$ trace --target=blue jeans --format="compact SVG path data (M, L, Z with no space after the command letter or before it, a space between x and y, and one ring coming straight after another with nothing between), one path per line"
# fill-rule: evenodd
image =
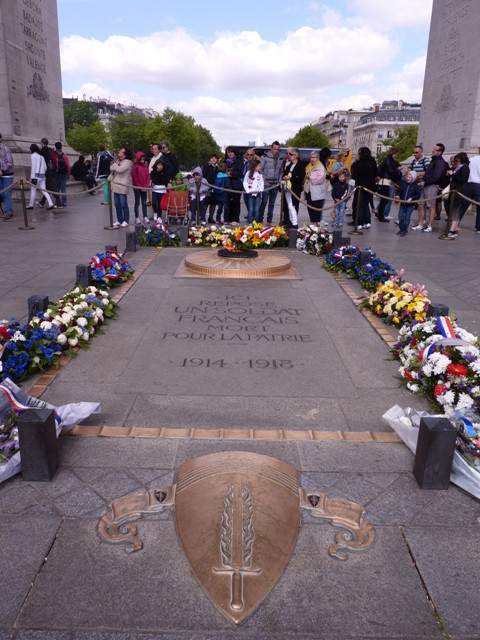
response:
M127 198L127 195L125 194L114 193L114 203L116 211L117 219L119 223L125 222L129 223L129 210Z
M264 213L268 203L267 218L267 222L272 222L275 203L278 192L277 187L268 191L264 191L262 192L260 208L260 216L259 221L263 223ZM265 182L265 188L270 187L273 183Z
M204 199L199 201L199 210L200 220L201 222L205 222L205 201ZM196 223L197 205L197 201L195 197L191 202L192 204L191 208L192 214L192 220L194 224Z
M260 195L245 194L244 198L247 206L247 210L248 214L247 219L248 224L251 224L253 221L258 222L260 221L260 208L262 199Z
M343 201L335 206L334 210L335 212L335 217L334 224L339 225L343 224L344 220L346 205L346 201Z
M415 204L405 203L401 203L399 208L398 217L399 227L400 231L407 233L410 225L410 221L412 212Z
M56 191L62 193L61 200L62 204L66 204L67 200L66 193L66 185L68 177L68 174L58 174L58 172L55 176L56 186Z
M4 191L1 195L3 199L3 205L5 214L10 216L13 215L12 203L11 196L12 192L11 188ZM2 175L0 178L0 190L4 189L12 185L14 176L6 176Z

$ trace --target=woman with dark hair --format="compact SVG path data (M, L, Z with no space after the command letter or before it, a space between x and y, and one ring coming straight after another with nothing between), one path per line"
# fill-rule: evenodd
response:
M305 177L305 164L300 158L300 153L298 148L290 147L287 150L287 157L285 163L282 180L285 181L287 188L285 192L284 203L284 227L298 229L298 213L300 198Z
M463 200L459 194L465 194L470 172L469 165L469 160L466 153L461 152L454 156L453 163L454 168L451 175L450 184L450 191L446 206L447 214L448 212L447 232L440 236L441 239L454 239L458 234L458 228L460 220L460 206Z
M378 192L381 197L377 216L379 222L389 222L388 215L392 204L392 200L387 200L385 197L393 198L395 194L395 185L400 182L402 175L399 169L400 165L397 159L399 150L392 146L388 151L385 157L378 167L378 177L379 175Z
M378 173L377 164L368 147L360 147L357 160L352 165L351 177L355 182L355 187L365 187L371 191L375 191L375 183ZM347 223L350 225L356 225L360 229L368 229L371 225L371 216L369 204L369 193L362 189L357 188L355 192L353 207L353 213L354 221Z
M243 191L243 159L237 156L234 148L228 145L225 152L225 159L224 161L227 167L227 173L230 179L231 188L239 192L230 194L229 222L239 222L240 218L240 211L241 191Z
M118 160L111 165L111 170L108 179L111 183L111 190L114 197L114 201L117 217L117 221L112 225L115 227L129 227L129 210L127 198L132 183L131 170L133 166L132 160L133 156L131 149L123 147L118 152Z
M37 188L40 190L48 203L47 209L53 209L54 207L50 194L45 190L46 186L46 176L47 166L44 158L40 153L39 147L35 144L31 144L30 148L31 154L31 167L30 182L31 186L30 199L27 209L32 209L35 202Z

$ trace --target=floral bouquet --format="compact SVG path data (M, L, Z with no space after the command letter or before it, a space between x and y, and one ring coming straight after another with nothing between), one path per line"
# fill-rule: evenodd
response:
M459 326L448 317L441 316L421 322L404 325L399 332L399 341L394 349L394 354L401 362L400 374L409 390L427 398L438 411L443 411L449 417L456 411L460 413L470 409L480 414L480 358L479 339Z
M283 227L277 226L268 226L264 227L261 223L254 222L250 225L241 227L237 227L231 230L229 235L224 244L227 247L232 246L237 249L262 249L271 248L274 246L288 246L288 237Z
M394 270L388 263L376 257L376 253L371 253L369 262L361 266L359 264L356 268L357 276L364 289L372 292L376 290L379 284L386 282L391 277Z
M360 248L349 245L344 245L344 246L331 250L325 257L324 266L327 270L335 272L344 272L353 277L357 277L357 272L356 270L359 265L360 255Z
M159 224L153 225L149 228L144 227L141 232L137 237L137 243L142 246L163 247L175 247L180 246L180 238L176 233L176 232L169 229L163 223L157 223Z
M215 247L219 246L227 248L240 250L249 249L262 249L271 248L274 246L288 246L288 238L283 227L264 226L260 223L253 222L251 225L239 227L232 229L222 226L210 225L212 226L203 225L199 227L191 227L189 233L188 244L194 246L208 246Z
M193 246L199 246L220 247L224 246L230 234L230 229L224 226L210 225L212 226L202 225L197 227L193 225L189 230L187 244Z
M376 315L384 319L385 324L392 324L399 327L408 322L415 321L419 322L425 320L430 301L427 297L427 290L422 286L409 283L401 283L400 278L403 272L399 272L396 276L379 285L376 290L364 301L362 306L368 308Z
M304 226L298 230L296 248L305 253L315 255L319 255L329 250L332 242L332 235L325 227L314 224L310 224Z
M91 259L89 263L92 269L92 280L103 286L109 288L119 285L128 280L134 278L134 271L130 264L125 260L115 251L111 250L98 253Z
M115 317L115 305L106 291L91 286L84 289L78 287L54 304L50 304L45 311L41 312L23 327L14 319L0 325L0 381L7 377L17 381L53 365L58 366L58 359L63 352L74 354L73 347L79 346L87 349L90 336L99 331L105 319Z

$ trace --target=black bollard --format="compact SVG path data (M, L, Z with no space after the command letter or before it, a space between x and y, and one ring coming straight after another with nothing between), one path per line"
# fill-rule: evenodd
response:
M76 266L76 284L81 287L84 288L92 285L92 276L91 274L92 270L90 266L91 265L81 264Z
M137 248L136 243L137 239L137 235L136 231L127 231L126 236L126 251L132 252L136 252Z
M360 250L359 262L360 266L362 266L366 264L370 261L371 257L371 251L367 250L362 250L361 252Z
M448 419L437 417L425 417L421 419L418 439L414 463L413 474L422 489L448 489L457 435L457 431Z
M333 236L332 243L333 248L335 249L343 245L342 231L338 229L333 231L332 236Z
M28 319L29 321L34 317L40 312L44 312L47 308L49 304L48 296L39 296L35 295L28 298Z
M449 314L449 307L443 304L439 303L430 303L427 312L427 317L431 317L448 316Z
M17 421L21 459L22 478L27 481L46 482L52 479L59 465L58 447L54 411L50 409L28 409L19 415Z
M291 227L288 231L289 238L288 239L288 248L294 249L296 248L297 238L297 229L292 229Z
M187 246L188 242L188 233L189 229L188 226L184 225L180 227L179 232L180 236L181 246Z

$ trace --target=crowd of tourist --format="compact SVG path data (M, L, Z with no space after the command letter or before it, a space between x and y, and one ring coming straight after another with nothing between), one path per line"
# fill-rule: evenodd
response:
M330 150L326 148L311 152L309 162L302 159L298 148L289 147L285 157L280 157L280 143L276 140L260 158L252 147L239 155L235 146L227 146L223 159L213 152L205 164L197 167L186 178L180 170L179 162L166 140L151 144L148 152L138 151L134 158L130 149L124 147L118 151L116 158L100 143L97 155L90 160L81 155L72 166L59 141L50 149L48 139L42 137L41 146L31 144L30 198L27 210L37 205L49 209L59 209L67 206L66 185L69 178L85 183L88 193L93 196L100 185L103 195L103 205L108 205L111 191L116 213L115 227L127 227L130 223L130 211L127 196L133 186L135 224L150 224L149 206L154 222L162 218L162 212L168 209L169 193L180 190L193 219L201 222L231 224L240 223L242 195L246 210L245 217L248 223L259 222L273 224L274 209L278 193L283 192L283 226L297 229L300 202L306 205L311 223L322 223L328 187L334 204L328 207L333 227L340 227L345 223L346 207L353 186L352 219L348 224L360 229L370 229L373 214L378 222L389 223L392 202L398 202L398 236L405 237L410 230L432 233L434 220L440 220L443 205L447 213L448 228L440 237L446 239L457 238L459 225L472 200L478 203L474 230L480 234L480 154L470 159L464 151L452 156L449 164L443 159L444 144L436 143L429 158L425 156L421 145L415 145L411 162L402 168L398 160L398 150L392 146L378 165L368 147L361 147L349 171L346 162L347 153L340 150L329 168ZM0 134L0 202L3 206L1 218L8 220L12 218L11 186L15 175L11 151L3 142ZM418 220L411 227L411 217L418 210ZM376 210L374 194L380 199ZM37 191L43 195L37 202Z

